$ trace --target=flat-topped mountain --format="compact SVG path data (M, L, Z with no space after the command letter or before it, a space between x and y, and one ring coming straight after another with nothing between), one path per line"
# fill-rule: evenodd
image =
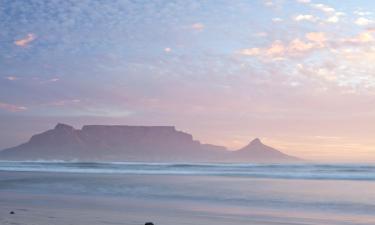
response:
M174 126L133 126L111 125L85 125L80 130L68 125L58 123L55 128L39 134L32 136L28 142L15 147L6 149L0 152L0 160L71 160L94 161L194 161L198 162L211 161L236 162L278 162L297 161L297 158L284 154L277 150L262 144L258 138L245 147L237 151L229 151L224 147L206 144L202 144L198 141L194 140L190 134L176 130Z

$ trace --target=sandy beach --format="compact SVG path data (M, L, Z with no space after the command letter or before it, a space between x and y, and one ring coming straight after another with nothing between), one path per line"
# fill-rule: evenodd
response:
M298 180L264 179L252 179L235 177L227 178L212 176L133 175L93 174L34 172L0 172L0 224L9 225L57 225L78 224L82 225L97 224L121 224L136 225L151 221L156 224L171 225L181 224L224 225L258 224L263 225L297 225L320 224L324 225L361 224L375 224L375 217L372 213L375 206L371 203L374 197L372 189L375 185L371 182ZM363 190L360 195L352 191ZM12 210L16 214L9 214Z

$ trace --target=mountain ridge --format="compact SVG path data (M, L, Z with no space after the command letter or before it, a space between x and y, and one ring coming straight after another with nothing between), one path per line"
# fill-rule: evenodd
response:
M236 151L228 151L225 147L208 144L204 144L194 139L191 134L178 130L173 126L140 126L118 125L85 125L80 129L76 129L72 126L62 123L58 123L54 128L38 134L33 135L26 143L0 151L0 160L71 160L94 161L189 161L203 162L205 161L226 162L279 162L300 161L296 157L285 154L278 150L263 144L258 137L246 146Z

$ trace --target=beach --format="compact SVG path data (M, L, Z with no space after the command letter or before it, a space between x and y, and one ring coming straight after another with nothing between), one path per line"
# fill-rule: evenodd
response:
M172 225L180 224L184 225L208 225L212 224L227 225L255 224L266 225L300 225L317 224L328 225L375 224L375 184L372 180L330 179L306 179L264 178L234 175L229 176L200 174L196 175L190 173L178 174L157 173L153 174L141 173L128 173L68 172L25 171L29 169L24 167L24 171L0 171L0 224L8 225L17 225L116 224L126 224L133 225L151 222L155 224ZM12 210L16 214L9 214Z

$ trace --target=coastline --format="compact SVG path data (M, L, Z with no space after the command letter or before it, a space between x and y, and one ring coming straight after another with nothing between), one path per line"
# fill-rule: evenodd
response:
M328 200L322 200L320 206L309 205L314 199L304 199L306 194L295 188L306 189L311 185L313 190L322 188L322 197L330 195L325 189L330 188L334 191L338 187L337 191L344 195L353 188L371 187L375 186L374 182L332 181L306 181L235 178L157 175L119 175L97 174L77 174L45 172L0 172L0 224L9 225L32 225L101 224L123 224L136 225L151 221L155 224L170 225L182 224L189 225L246 225L278 225L282 224L295 225L318 224L326 225L359 224L375 224L375 219L371 212L347 210L346 211L334 210L334 199ZM314 193L307 189L309 197L314 198ZM221 196L228 191L233 194ZM178 191L172 192L169 187ZM367 195L373 194L370 190ZM209 196L204 199L200 196ZM14 211L14 216L9 212ZM353 209L361 205L357 204Z

